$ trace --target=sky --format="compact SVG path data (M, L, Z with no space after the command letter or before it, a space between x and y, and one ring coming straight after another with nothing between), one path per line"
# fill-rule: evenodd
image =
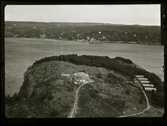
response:
M120 24L135 25L133 24L142 25L155 25L160 26L161 24L161 19L160 4L138 4L136 5L7 5L5 8L5 21L27 21L48 22L92 22L103 23Z

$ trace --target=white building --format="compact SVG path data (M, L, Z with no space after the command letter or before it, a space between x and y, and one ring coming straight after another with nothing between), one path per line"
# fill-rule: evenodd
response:
M70 74L61 74L61 79L65 80L66 81L72 81L72 77L71 79Z
M45 33L43 34L42 35L41 33L40 38L45 38L46 37Z
M147 84L151 82L150 81L139 81L143 84Z
M87 79L89 79L89 75L84 73L85 72L77 72L79 73L74 73L74 83L77 84L81 83L86 82Z
M141 77L143 78L137 78L141 81L147 81L149 79L147 78Z
M144 78L144 75L134 75L138 78Z
M156 88L151 88L145 87L144 89L149 92L154 91L152 90L156 91Z
M61 77L70 77L70 74L61 74Z
M154 85L152 84L141 84L145 87L152 87L153 89Z

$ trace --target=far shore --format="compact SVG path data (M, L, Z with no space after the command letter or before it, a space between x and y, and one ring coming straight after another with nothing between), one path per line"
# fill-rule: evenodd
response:
M148 45L155 45L158 46L156 45L161 46L161 43L141 43L143 42L138 43L133 41L126 42L122 41L95 41L97 40L93 41L89 41L85 40L84 41L72 40L62 39L58 39L44 38L30 37L31 38L25 37L4 37L7 38L13 38L28 39L36 39L41 40L39 39L43 40L47 40L51 41L49 40L58 41L67 41L78 42L90 44L96 44L111 43L126 44L133 44Z

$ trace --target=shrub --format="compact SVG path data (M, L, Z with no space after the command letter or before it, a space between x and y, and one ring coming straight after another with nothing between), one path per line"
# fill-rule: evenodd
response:
M38 97L38 100L43 101L47 98L47 94L44 92L42 93L40 93Z
M97 95L95 91L91 91L90 94L90 95L92 98L96 98Z
M16 101L22 100L21 99L22 97L16 93L15 93L12 98L13 99Z
M133 64L133 63L130 59L126 59L121 57L116 57L114 58L122 61L126 63Z
M67 89L68 92L72 92L73 90L73 89L70 85Z
M138 103L141 104L144 102L141 100L139 100Z
M125 92L126 95L130 95L130 90L128 88Z
M101 73L97 73L99 74L96 74L96 77L100 79L102 78L102 77Z
M49 100L51 100L55 97L51 95L50 95L46 98Z

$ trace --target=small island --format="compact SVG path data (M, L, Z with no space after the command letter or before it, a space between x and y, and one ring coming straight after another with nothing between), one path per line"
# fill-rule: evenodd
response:
M129 59L124 58L120 57L110 58L107 56L83 55L79 56L76 54L71 54L67 55L64 55L45 57L34 62L27 70L24 74L24 81L19 93L16 93L12 96L6 96L5 100L5 111L6 117L11 118L60 118L101 117L118 117L118 118L131 116L138 117L148 117L155 112L158 113L154 116L161 117L163 113L160 111L164 105L164 86L158 76L145 70L139 66L135 64ZM147 90L144 86L153 86L153 88L157 90ZM147 80L147 84L148 85L144 84Z

